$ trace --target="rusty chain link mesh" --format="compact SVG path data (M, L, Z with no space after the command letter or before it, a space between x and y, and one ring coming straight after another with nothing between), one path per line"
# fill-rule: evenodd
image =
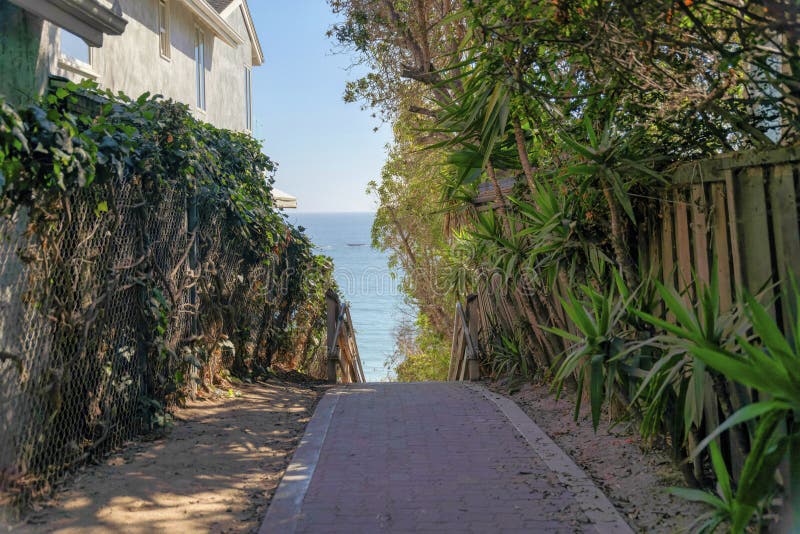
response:
M169 409L200 385L211 385L231 372L251 372L268 367L297 305L287 297L290 267L286 262L249 260L238 250L236 240L227 235L221 215L198 220L196 254L187 219L187 192L167 186L145 196L135 177L107 185L103 196L114 200L98 209L97 191L69 195L49 222L48 232L33 232L23 209L0 221L0 463L0 516L17 517L38 497L46 495L74 468L118 447L136 435L163 425ZM319 369L314 353L303 349L307 369Z

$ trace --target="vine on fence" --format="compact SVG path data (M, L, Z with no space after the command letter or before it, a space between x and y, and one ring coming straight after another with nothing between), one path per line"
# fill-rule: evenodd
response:
M146 94L136 100L98 91L95 86L69 84L52 92L37 106L16 110L0 102L0 234L0 357L0 504L21 510L34 496L48 492L66 472L140 432L165 426L170 408L201 387L213 388L222 381L264 375L275 362L318 373L323 357L324 291L333 286L331 261L314 255L308 238L274 207L270 190L276 165L262 152L260 144L245 134L221 130L192 118L186 106Z

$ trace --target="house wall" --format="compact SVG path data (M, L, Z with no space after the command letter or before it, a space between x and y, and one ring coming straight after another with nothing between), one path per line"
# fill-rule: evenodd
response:
M207 98L210 121L214 124L234 124L239 126L224 126L228 128L238 130L245 130L246 126L245 107L245 66L252 67L252 49L244 19L239 8L235 8L226 19L229 25L245 40L245 44L234 49L217 39L214 47L214 67L215 71L207 80Z
M0 0L0 97L16 106L31 104L46 88L51 61L55 53L55 30L35 16L29 14L6 0Z
M134 98L146 92L162 95L188 105L197 118L221 128L244 131L246 127L244 67L252 65L252 50L243 17L238 9L232 10L227 21L246 42L234 48L214 37L210 29L199 27L205 32L206 96L206 111L197 109L194 49L196 19L180 0L169 0L171 56L168 60L160 56L157 20L157 0L119 0L128 24L125 32L119 36L106 36L102 47L92 49L91 71L82 73L56 61L52 68L53 73L76 81L93 76L101 86L115 92L120 91Z

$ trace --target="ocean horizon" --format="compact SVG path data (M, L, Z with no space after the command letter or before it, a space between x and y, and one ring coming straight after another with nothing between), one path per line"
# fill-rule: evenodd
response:
M332 212L294 211L287 214L291 223L305 228L307 234L316 247L316 252L331 257L334 263L334 276L345 300L349 302L359 350L366 379L370 381L383 381L391 379L391 374L384 364L396 349L395 334L404 319L413 320L413 311L405 302L399 287L400 279L392 276L388 264L388 254L371 247L371 230L375 212L356 211L350 212Z

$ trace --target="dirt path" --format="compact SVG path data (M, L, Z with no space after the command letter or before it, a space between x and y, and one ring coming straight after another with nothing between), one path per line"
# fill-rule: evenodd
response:
M260 521L310 417L320 392L308 386L275 380L235 388L242 394L236 397L192 402L187 408L177 412L175 428L164 438L151 442L133 444L101 465L88 467L74 477L72 482L50 505L29 517L29 522L13 532L101 533L110 532L145 533L162 531L177 532L249 532L258 528Z
M612 430L604 417L596 434L593 430L587 402L577 423L573 420L574 408L573 395L565 392L558 402L545 384L525 385L517 393L509 394L507 387L491 383L490 388L508 395L579 465L592 477L623 515L632 527L641 532L664 533L680 532L707 509L701 505L673 497L665 491L667 487L685 485L682 476L665 452L646 448L636 433L626 430L622 424Z

